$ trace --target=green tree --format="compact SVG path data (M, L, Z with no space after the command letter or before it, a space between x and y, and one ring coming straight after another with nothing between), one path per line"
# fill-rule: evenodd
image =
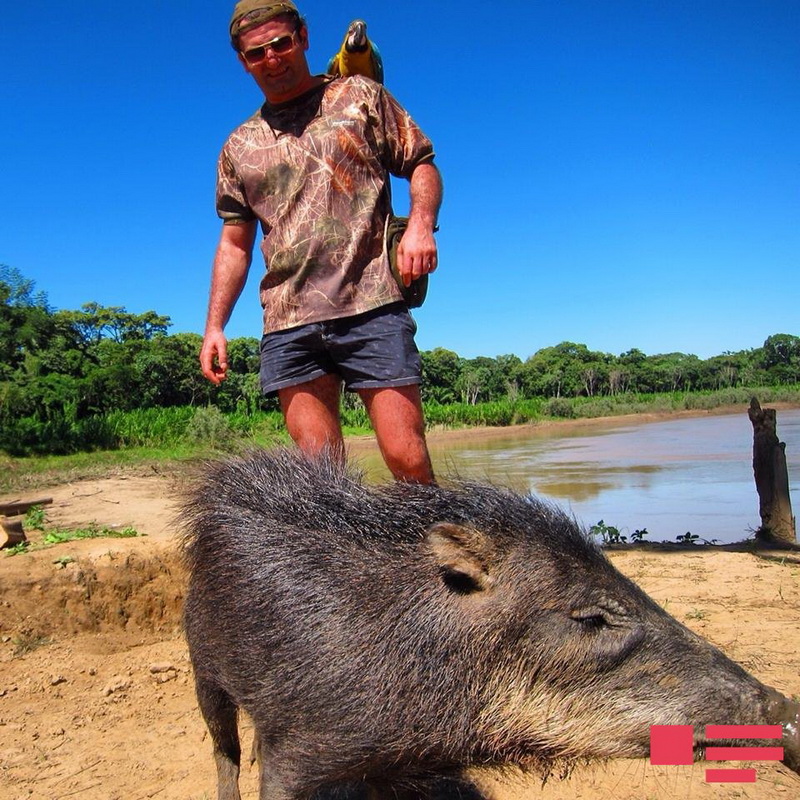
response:
M498 355L494 360L496 364L496 370L502 390L502 395L513 401L517 399L521 393L522 385L522 371L523 364L521 359L517 355L511 354Z
M648 357L638 370L639 386L640 391L649 392L665 392L688 391L699 386L702 373L702 363L698 357L676 352Z
M747 350L738 352L727 351L720 355L714 356L704 361L702 365L703 376L697 388L710 389L727 388L746 385L752 386L761 384L766 377L763 368L756 364L756 354L754 350Z
M457 385L462 368L463 360L453 351L440 347L432 350L421 352L422 375L421 394L423 400L445 404L455 402L458 398L458 392Z
M277 408L277 401L273 399L265 399L261 391L259 375L260 365L260 341L253 337L238 337L228 341L228 358L229 368L228 377L219 388L215 390L214 401L224 411L241 411L245 413L252 413L263 408ZM201 374L198 366L197 374L207 386L212 387Z
M474 405L480 400L489 400L488 388L491 381L491 372L487 367L476 360L472 360L465 363L460 373L456 386L462 402Z
M81 306L81 310L59 312L63 319L73 326L86 346L98 344L102 339L110 339L118 343L135 340L149 340L155 336L165 334L171 323L169 317L156 314L153 310L139 314L130 313L122 306L103 306L95 302L90 302Z
M522 383L526 395L552 397L590 395L603 391L607 384L608 364L612 357L599 352L590 351L585 345L566 341L554 346L541 349L528 359L522 367Z
M772 380L782 383L795 383L800 382L800 337L788 334L775 334L768 337L765 341L762 348L762 364Z
M39 351L52 333L53 321L46 295L42 292L34 292L34 282L23 277L19 271L4 265L0 265L0 380L8 380L18 370L24 367L26 360Z
M20 271L5 264L0 264L0 301L4 302L11 306L28 308L37 307L50 311L46 293L42 291L35 292L35 281L24 277Z
M198 356L203 337L194 333L179 333L172 335L159 335L147 341L135 343L130 341L117 345L124 352L136 349L134 365L139 377L142 407L209 404L214 395L214 387L205 379L200 370Z
M636 347L624 352L615 360L611 369L614 373L613 378L610 371L609 378L609 388L611 395L618 392L642 391L641 378L641 372L647 360L647 355Z

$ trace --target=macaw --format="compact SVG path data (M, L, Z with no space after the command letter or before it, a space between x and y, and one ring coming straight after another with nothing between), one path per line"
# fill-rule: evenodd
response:
M379 50L367 36L366 29L366 24L363 20L355 19L348 27L346 35L338 52L330 60L327 67L328 74L345 76L360 75L368 77L382 84L384 79L383 63Z

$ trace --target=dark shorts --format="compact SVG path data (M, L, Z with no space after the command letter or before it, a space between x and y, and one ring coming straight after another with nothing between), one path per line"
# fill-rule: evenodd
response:
M414 341L416 325L404 303L393 303L359 315L315 323L266 334L262 337L260 377L262 390L266 394L304 383L327 374L339 374L348 390L405 386L420 383L421 367L419 353Z

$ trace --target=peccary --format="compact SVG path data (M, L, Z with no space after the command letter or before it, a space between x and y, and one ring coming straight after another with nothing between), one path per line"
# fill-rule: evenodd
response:
M675 620L614 567L568 515L549 503L493 486L458 481L445 487L404 484L369 486L331 459L310 460L291 451L257 452L208 465L184 503L189 581L184 620L200 706L212 736L221 800L237 800L240 756L236 709L252 716L260 746L261 799L309 798L319 789L355 782L403 788L476 765L509 765L544 770L582 758L649 755L650 725L693 725L700 749L705 724L783 724L786 764L799 771L798 705L769 688Z

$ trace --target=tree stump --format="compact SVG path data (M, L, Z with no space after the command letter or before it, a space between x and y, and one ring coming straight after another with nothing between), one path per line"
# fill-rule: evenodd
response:
M31 508L50 504L54 501L52 497L46 497L27 501L16 501L5 503L0 503L0 549L13 546L27 541L23 526L24 516Z
M785 453L785 443L779 441L776 431L776 409L762 408L756 398L752 398L748 413L754 429L753 460L753 468L756 487L759 497L759 511L761 519L761 526L756 532L756 539L766 542L784 544L794 544L796 540L796 528L791 506L788 472Z
M23 516L17 516L15 517L0 517L0 549L7 547L12 547L27 540L23 528Z

